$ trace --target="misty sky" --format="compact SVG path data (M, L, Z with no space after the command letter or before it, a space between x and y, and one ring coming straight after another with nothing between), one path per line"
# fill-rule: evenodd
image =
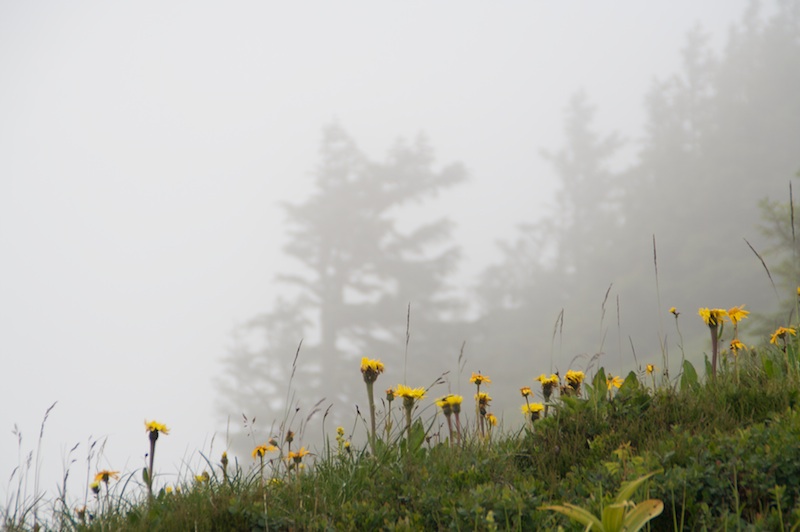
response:
M58 400L45 431L43 477L49 489L60 475L62 456L75 443L108 436L103 466L129 471L142 465L147 442L142 421L154 418L174 428L161 444L158 462L170 474L219 432L214 450L223 450L225 422L215 413L213 379L235 326L267 309L279 292L273 277L293 264L280 256L284 232L280 201L301 201L309 192L323 126L337 120L372 158L381 159L396 138L426 134L441 165L461 160L470 172L470 183L449 193L434 207L454 218L466 259L456 282L461 291L469 290L477 273L495 258L494 240L511 236L515 224L542 216L554 190L552 173L537 151L560 148L563 111L570 96L582 87L596 106L599 129L623 133L633 154L643 117L642 100L653 79L677 73L685 34L697 22L711 32L718 46L744 9L745 1L483 2L461 0L444 2L78 2L0 2L0 352L4 382L0 390L0 478L7 479L17 462L14 422L22 429L24 451L33 450L44 410Z

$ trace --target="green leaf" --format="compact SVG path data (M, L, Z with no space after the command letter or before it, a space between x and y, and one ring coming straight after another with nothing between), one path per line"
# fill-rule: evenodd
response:
M142 471L142 476L145 483L149 485L149 473L147 468L143 468Z
M638 487L648 479L654 475L661 472L661 470L657 470L631 481L623 483L614 501L616 503L621 503L630 500Z
M767 377L771 379L776 378L777 374L774 363L771 359L765 356L763 358L762 356L764 372Z
M684 360L683 365L683 369L681 377L681 389L695 389L699 386L698 377L697 373L694 367L688 360Z
M604 368L600 367L594 377L592 385L595 390L599 396L604 397L607 390L607 385L606 374Z
M662 513L664 506L662 501L655 499L650 499L640 503L630 512L625 517L622 527L626 532L636 532L642 528L645 524Z
M602 523L606 531L620 531L625 518L626 511L628 504L624 502L620 503L612 504L606 506L603 510Z
M637 376L634 371L630 371L619 390L619 393L625 393L629 391L635 391L639 386L639 381Z
M588 511L572 504L565 503L564 505L551 505L539 507L540 510L552 510L561 513L569 518L587 526L587 529L595 530L601 532L605 531L603 524L599 519Z

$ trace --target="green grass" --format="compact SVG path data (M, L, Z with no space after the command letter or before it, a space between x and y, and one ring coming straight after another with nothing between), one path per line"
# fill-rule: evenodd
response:
M664 512L649 523L652 530L782 529L800 522L800 392L795 343L791 343L787 354L772 345L742 354L737 373L731 364L724 365L716 379L700 383L686 376L682 388L665 383L654 390L649 376L629 375L620 389L609 395L601 368L593 382L584 381L582 396L555 399L548 417L517 431L494 430L491 439L480 437L467 425L463 443L456 445L434 433L433 415L415 415L410 440L398 417L390 441L378 438L374 456L367 445L345 449L344 438L330 439L316 455L304 456L302 469L281 458L289 448L267 460L265 469L229 464L225 471L215 459L207 459L208 480L184 479L179 491L160 490L150 498L140 470L100 485L99 494L90 501L84 521L67 505L67 493L53 503L48 517L40 507L39 522L59 530L264 530L433 529L484 530L583 529L560 514L540 509L545 504L571 503L598 514L624 482L658 470L637 492L634 501L652 498L664 501ZM4 508L3 517L7 530L29 530L33 525L31 514ZM466 399L461 416L475 415Z
M800 522L800 363L797 337L787 333L770 345L741 351L737 357L723 351L718 372L706 360L704 381L688 361L676 379L646 372L612 380L601 367L590 380L572 370L554 381L556 393L548 405L549 415L507 432L475 416L479 408L468 400L438 403L442 412L420 407L424 389L397 386L390 416L370 409L370 423L360 417L354 425L370 435L369 445L352 445L340 427L315 453L306 454L290 429L294 416L280 423L280 438L255 448L249 467L206 456L203 475L186 477L176 485L152 489L148 482L160 471L107 472L101 482L96 480L84 510L78 512L65 487L52 502L38 493L38 464L35 469L33 497L20 481L31 466L31 458L17 470L18 490L0 511L4 530L27 530L42 527L65 530L139 530L434 529L483 530L582 529L561 514L542 508L548 505L573 505L599 516L625 482L647 478L632 500L658 499L665 509L647 525L651 530L783 529ZM381 362L364 359L360 368L369 393L383 371ZM150 457L155 454L159 432L168 434L167 427L153 421L148 424ZM461 438L450 439L442 413L461 420ZM486 392L491 381L473 372L476 391ZM719 321L733 312L716 309ZM710 324L712 334L722 334L716 322Z

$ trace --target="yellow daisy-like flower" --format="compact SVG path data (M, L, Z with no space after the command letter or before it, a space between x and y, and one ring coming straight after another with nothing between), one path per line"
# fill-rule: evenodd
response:
M530 396L532 392L530 387L525 386L520 389L520 394L521 392L522 397L526 397Z
M699 308L698 313L706 324L710 327L716 327L721 324L728 316L728 312L724 309L719 309Z
M646 371L648 375L653 373L655 370L655 366L652 364L647 364L646 367Z
M166 435L169 434L169 428L164 424L153 421L147 422L145 419L146 432L151 433L155 432L158 433L162 433Z
M166 486L165 491L166 494L170 494L173 493L173 487L171 486Z
M495 415L491 413L487 413L485 416L486 420L488 421L491 426L497 426L497 419Z
M474 383L477 385L488 384L492 382L488 376L483 375L479 372L477 373L473 372L469 382Z
M288 461L293 461L298 464L302 461L303 457L310 453L302 446L297 452L289 452L287 458Z
M338 426L337 429L337 435L341 437L342 436L344 436L345 429L341 426Z
M783 339L788 334L795 336L797 331L793 328L780 327L771 335L770 343L777 345L779 339Z
M541 383L543 396L547 403L549 401L554 387L558 386L559 382L559 377L555 374L551 374L549 378L545 374L541 374L540 376L535 379Z
M451 406L453 406L459 405L463 402L463 397L459 395L450 394L452 395L445 396L448 402Z
M671 313L677 318L680 313L676 310L676 306L675 308L674 306L670 308L669 311Z
M540 403L531 403L529 404L525 404L521 406L521 410L523 414L527 414L536 413L540 412L544 410L544 406Z
M583 381L585 377L584 372L578 371L568 370L565 376L567 382L572 385L580 385Z
M487 405L493 399L485 392L481 392L475 395L475 399L479 402L480 405Z
M559 384L559 378L556 374L552 374L548 377L544 374L539 375L535 380L539 381L543 385L547 384L554 385Z
M619 376L612 376L610 373L607 377L607 383L608 391L615 387L619 389L624 382L624 380Z
M110 479L119 480L119 471L102 470L97 473L95 477L95 481L98 482L102 481L103 482L108 483Z
M734 325L744 319L749 315L749 311L744 310L745 305L741 305L730 308L727 312L729 318Z
M271 452L278 449L273 445L260 445L255 447L252 453L252 458L260 458L264 457L266 453Z
M423 398L425 394L425 388L412 388L408 386L399 383L393 395L407 399L418 400Z
M738 354L738 351L746 349L746 345L741 342L740 340L736 339L735 339L731 341L730 346L731 351L735 354Z
M198 483L205 483L209 481L210 480L210 476L208 472L204 471L202 474L198 475L195 476L195 481Z
M435 404L440 407L445 415L449 417L452 413L452 406L448 399L449 396L445 396L435 401Z
M100 491L100 481L95 481L90 484L90 488L92 492L96 495L98 495Z
M363 357L361 361L361 370L365 382L375 382L379 374L381 374L384 370L384 366L380 360L371 359Z

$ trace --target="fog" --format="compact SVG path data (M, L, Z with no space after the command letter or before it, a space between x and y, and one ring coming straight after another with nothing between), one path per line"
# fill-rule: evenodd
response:
M143 466L147 446L143 420L157 419L173 429L159 444L158 468L169 483L184 466L203 468L196 451L217 453L228 448L227 427L240 432L243 409L228 407L218 385L225 358L236 348L235 331L297 291L275 278L299 268L284 251L289 232L284 204L302 205L314 192L324 131L333 125L346 132L370 161L383 162L399 138L412 145L422 135L435 155L435 170L460 162L466 179L431 200L399 210L400 225L447 216L462 257L446 280L463 305L455 316L468 325L449 341L452 349L427 371L423 330L413 328L418 309L401 293L395 295L413 306L409 365L429 383L448 368L455 388L454 360L465 340L466 372L482 370L494 377L499 411L513 427L517 422L516 391L541 372L562 369L578 354L596 352L601 341L578 349L564 345L553 367L552 326L565 303L556 299L529 318L550 332L535 340L530 330L520 340L531 343L524 370L499 347L489 354L492 327L483 324L475 341L462 332L485 311L478 297L484 271L503 260L496 241L516 241L519 223L538 224L557 213L560 179L541 149L556 155L565 145L565 117L574 94L582 90L595 112L592 129L602 136L616 132L624 143L609 160L610 169L626 169L639 156L646 130L646 96L656 82L681 72L688 31L698 25L708 33L710 49L722 53L730 27L744 16L746 1L646 2L613 3L543 2L512 3L440 2L169 3L7 2L0 5L0 351L5 380L0 392L0 474L9 476L19 460L15 423L22 434L22 455L35 449L43 413L56 401L45 427L41 466L43 487L53 491L68 450L77 443L76 497L81 495L88 439L106 442L99 465L128 472ZM615 372L633 369L627 346L631 331L617 335L616 291L607 300L605 324L600 323L601 304L609 284L656 295L652 277L615 279L599 276L586 282L591 324L620 355L610 361ZM634 261L652 273L652 234L661 235L659 225L641 228L645 238L630 245L639 254L614 256L616 265ZM753 209L762 195L781 199L792 173L764 176L763 191L741 197L742 209ZM652 313L653 330L639 336L642 356L653 353L662 328L656 300L646 309L624 307L621 314ZM388 387L403 380L403 342L391 353L364 353L392 367L377 385ZM680 294L688 317L700 306L757 305L726 291L718 303ZM268 405L286 396L285 388L264 399L264 410L245 413L260 418L262 439L269 434ZM720 233L720 246L737 248L758 234ZM353 396L364 405L357 361L350 360ZM760 265L743 246L758 286L770 290ZM352 419L352 400L335 408L339 419ZM405 329L406 303L397 307L397 326ZM306 388L305 409L323 397ZM289 368L293 351L270 363ZM666 243L658 259L682 253ZM312 346L320 334L312 328L305 340ZM730 206L713 204L715 220ZM675 218L692 216L674 204ZM699 264L710 255L682 257ZM662 293L662 306L678 304Z

